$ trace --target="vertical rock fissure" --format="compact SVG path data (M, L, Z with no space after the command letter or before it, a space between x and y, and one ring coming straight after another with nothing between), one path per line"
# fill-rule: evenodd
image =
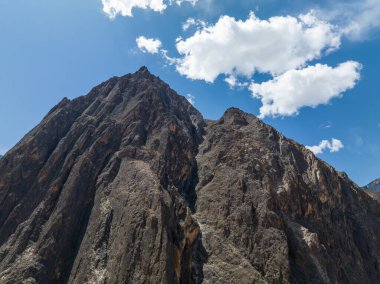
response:
M187 206L187 210L185 220L180 220L181 216L177 216L182 232L181 234L183 239L182 241L184 244L181 251L180 274L179 283L190 284L198 284L203 282L203 266L207 259L207 252L204 247L202 241L202 233L199 225L197 221L193 216L196 212L197 195L196 190L199 181L198 172L198 164L195 157L199 151L199 146L202 141L197 137L196 132L192 134L196 145L195 154L193 160L188 182L185 185L183 189L179 191Z

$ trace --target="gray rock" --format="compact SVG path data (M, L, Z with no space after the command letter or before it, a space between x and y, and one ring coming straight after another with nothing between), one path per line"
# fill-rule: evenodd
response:
M371 190L376 192L380 192L380 179L377 179L373 181L367 185L363 187L364 189Z
M368 195L379 202L380 202L380 179L377 179L365 186L363 188Z
M217 121L204 120L198 111L182 97L144 67L137 72L119 78L115 77L94 88L88 95L72 100L64 99L0 161L0 283L376 283L380 276L380 206L345 175L337 172L302 146L287 138L255 117L232 107Z

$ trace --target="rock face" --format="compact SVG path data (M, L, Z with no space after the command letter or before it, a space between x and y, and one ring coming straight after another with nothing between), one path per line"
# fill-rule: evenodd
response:
M365 191L370 196L374 199L380 202L380 179L377 179L363 187Z
M377 179L367 185L363 187L364 189L367 193L369 195L373 198L379 202L380 202L380 179Z
M365 186L364 185L364 189L371 190L376 192L380 192L380 179L377 179Z
M380 205L344 175L337 172L302 146L288 139L250 114L231 108L217 121L204 120L195 108L144 67L135 73L108 80L95 88L86 96L71 100L65 99L52 109L38 126L29 133L0 160L0 283L376 283L380 277Z

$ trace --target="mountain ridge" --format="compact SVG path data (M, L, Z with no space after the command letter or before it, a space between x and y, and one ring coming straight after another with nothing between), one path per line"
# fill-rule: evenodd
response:
M369 195L380 203L380 179L376 179L367 185L362 188L367 192L368 196Z
M380 179L377 179L371 182L367 185L363 187L364 189L371 190L376 192L380 192Z
M88 95L71 100L65 98L46 115L43 120L0 160L0 283L10 283L26 281L40 283L263 283L371 283L380 277L380 222L380 206L345 175L319 159L310 151L252 115L231 107L217 120L207 120L183 97L142 66L137 72L105 81L91 90Z

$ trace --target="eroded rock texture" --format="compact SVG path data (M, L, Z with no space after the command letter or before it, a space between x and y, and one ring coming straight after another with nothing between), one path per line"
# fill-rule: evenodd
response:
M237 109L229 109L219 121L204 120L198 111L145 68L141 68L138 72L109 80L96 87L86 96L73 100L63 99L40 123L0 160L0 283L376 283L380 278L380 205L344 175L337 172L300 145L288 139L258 119Z

